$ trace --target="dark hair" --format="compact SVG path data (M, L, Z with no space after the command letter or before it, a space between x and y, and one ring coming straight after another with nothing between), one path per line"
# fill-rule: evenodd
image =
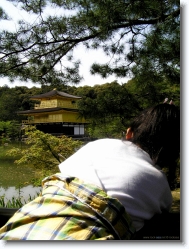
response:
M149 154L154 163L160 166L161 168L166 167L170 168L174 164L176 159L178 159L179 155L180 147L180 113L176 106L168 104L160 104L145 110L138 116L134 119L130 126L131 130L133 134L131 141L141 147L145 151Z

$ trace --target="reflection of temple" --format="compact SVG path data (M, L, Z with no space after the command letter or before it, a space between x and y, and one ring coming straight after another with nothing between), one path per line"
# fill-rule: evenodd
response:
M51 91L43 94L32 96L30 99L39 101L39 104L35 104L34 109L30 110L23 111L19 111L18 114L27 116L27 119L21 122L26 125L31 124L35 125L38 130L55 135L65 135L75 137L84 137L84 129L87 122L84 118L79 117L78 109L77 104L78 100L82 98L80 97L68 94L67 93L58 91L55 89Z

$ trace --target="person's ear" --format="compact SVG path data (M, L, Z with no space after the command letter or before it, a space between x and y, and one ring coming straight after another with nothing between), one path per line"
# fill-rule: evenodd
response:
M128 140L132 138L133 136L133 131L132 133L131 128L128 128L126 134L126 139Z

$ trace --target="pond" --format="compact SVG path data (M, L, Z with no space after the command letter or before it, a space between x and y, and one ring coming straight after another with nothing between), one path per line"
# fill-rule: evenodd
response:
M11 158L7 156L6 157L6 152L14 145L9 145L7 146L0 146L0 196L4 196L6 201L7 200L11 200L13 198L11 197L16 197L20 196L25 200L27 201L29 197L34 197L39 193L41 188L39 187L34 187L31 183L36 174L36 170L31 166L22 165L18 165L14 163L15 158ZM21 146L18 144L16 144L16 146Z

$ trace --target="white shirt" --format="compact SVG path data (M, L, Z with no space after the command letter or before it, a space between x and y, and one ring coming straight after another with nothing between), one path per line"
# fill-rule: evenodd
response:
M95 184L105 190L108 195L118 199L124 206L126 210L130 215L133 221L133 225L137 231L142 228L144 224L144 220L148 220L152 218L154 214L161 213L163 209L169 210L172 203L172 196L166 177L159 167L154 165L148 154L137 146L128 141L123 141L116 139L101 139L89 143L81 148L74 154L59 165L60 170L62 174L77 177L88 182Z

